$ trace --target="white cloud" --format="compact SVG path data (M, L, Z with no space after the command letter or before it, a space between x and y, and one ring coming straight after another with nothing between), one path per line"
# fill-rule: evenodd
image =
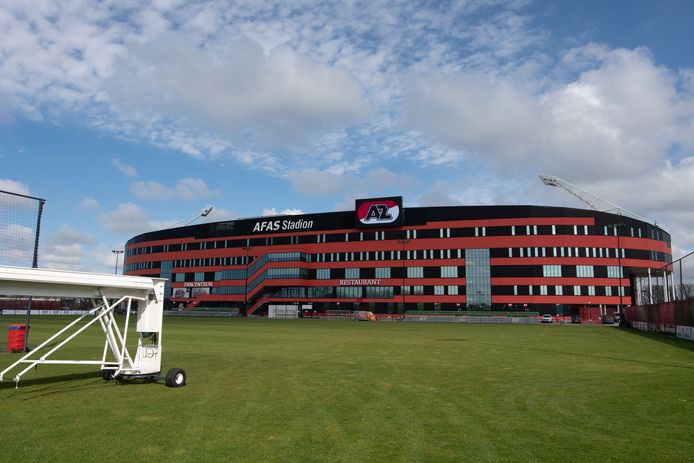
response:
M0 190L8 191L9 192L16 193L24 195L31 195L30 191L27 185L21 182L9 179L0 179Z
M41 267L58 269L81 270L85 270L85 258L88 253L88 249L95 244L95 237L89 234L84 233L74 229L67 225L62 225L56 233L47 237L40 253L40 260Z
M158 182L152 181L137 181L132 183L131 188L131 192L140 199L147 200L165 200L178 199L186 201L191 201L219 196L219 191L210 189L202 179L196 178L184 178L177 181L175 186L172 188L167 187Z
M368 111L359 82L347 72L324 65L299 54L282 45L266 53L258 43L248 38L238 38L225 41L223 46L199 47L188 37L180 33L167 33L145 44L130 43L128 56L117 61L106 88L110 103L120 113L138 114L154 120L171 117L187 119L202 128L236 136L248 132L263 142L283 146L301 143L312 133L336 126L351 125L367 117Z
M694 115L690 100L677 92L675 76L666 69L656 65L645 50L605 50L599 47L580 50L583 55L590 54L592 67L583 71L577 80L537 94L512 81L470 73L461 73L451 76L433 74L412 79L406 97L406 123L455 148L475 155L480 161L506 175L509 168L551 172L558 175L569 174L576 180L592 180L598 178L626 177L648 172L660 163L671 145L685 141L689 128L687 123ZM579 58L571 57L568 61L575 62Z
M112 213L105 213L100 215L98 219L102 226L109 231L119 233L141 233L154 230L172 227L178 223L174 220L166 221L154 221L150 220L147 212L138 206L132 203L120 203Z
M303 193L313 196L330 196L339 192L345 188L345 181L344 177L313 168L297 171L291 171L287 173L287 177L291 183L294 190Z
M133 167L124 163L118 158L112 158L110 163L124 175L128 177L133 178L137 176L138 174L137 170Z
M99 209L100 205L98 201L94 198L90 197L86 197L88 198L83 199L80 204L80 209L84 211L94 211Z
M263 208L261 216L262 215L263 217L268 216L293 215L299 215L304 213L301 209L295 208L286 208L279 212L273 207L271 208Z

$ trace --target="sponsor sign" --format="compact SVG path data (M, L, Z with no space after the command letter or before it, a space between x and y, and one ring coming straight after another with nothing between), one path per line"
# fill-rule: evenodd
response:
M186 287L198 288L201 287L211 287L213 286L213 282L184 282L183 286Z
M339 279L339 286L380 286L381 279Z
M314 221L313 220L299 219L279 219L275 220L266 220L256 221L251 232L255 233L279 231L308 230L312 229Z
M356 219L356 227L372 227L395 226L401 225L403 221L402 197L387 197L385 198L361 199L355 201Z

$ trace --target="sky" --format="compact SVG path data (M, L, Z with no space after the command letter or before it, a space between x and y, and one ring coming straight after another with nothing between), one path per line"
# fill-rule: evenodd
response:
M113 272L116 250L136 234L177 225L211 204L215 209L204 221L353 209L355 198L402 195L405 207L440 205L527 204L585 207L566 191L541 185L538 173L554 175L660 225L672 235L674 259L694 249L694 121L694 3L689 1L597 1L470 0L439 2L397 1L131 1L35 0L31 2L0 0L0 189L45 198L39 250L39 267L105 272Z

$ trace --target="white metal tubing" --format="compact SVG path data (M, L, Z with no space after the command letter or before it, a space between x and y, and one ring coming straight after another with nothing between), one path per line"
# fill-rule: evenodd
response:
M131 305L132 299L128 298L126 315L125 324L125 328L123 334L123 341L121 347L121 358L119 368L115 373L116 376L123 368L123 358L125 354L126 348L127 335L128 333L129 321ZM131 361L131 368L134 366Z
M97 308L91 310L87 313L80 316L72 322L56 333L38 346L31 352L28 353L22 357L17 361L8 367L0 373L0 380L2 380L5 374L16 366L23 362L22 361L34 354L39 350L76 324L82 320L85 316L92 314L93 311L97 310Z
M28 371L33 367L38 364L45 363L46 358L59 349L94 323L99 319L108 313L108 311L105 311L98 315L93 319L88 322L75 332L67 338L61 342L48 352L38 359L31 362L32 364L17 374L14 379L17 384L20 378L20 377ZM38 350L38 348L34 351ZM113 309L106 309L111 310Z
M648 279L649 299L649 304L653 304L653 300L652 283L651 270L652 269L648 268Z

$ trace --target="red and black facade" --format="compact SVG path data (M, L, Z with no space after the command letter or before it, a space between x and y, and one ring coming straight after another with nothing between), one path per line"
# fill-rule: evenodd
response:
M609 310L632 304L633 279L671 262L670 236L659 227L624 216L590 210L539 206L468 206L403 208L401 197L358 200L353 211L235 220L175 228L146 233L132 238L126 245L125 274L168 278L167 299L175 307L200 306L239 309L241 313L263 314L269 304L300 304L318 311L359 309L383 313L402 313L408 310L505 310L568 314L588 305Z

